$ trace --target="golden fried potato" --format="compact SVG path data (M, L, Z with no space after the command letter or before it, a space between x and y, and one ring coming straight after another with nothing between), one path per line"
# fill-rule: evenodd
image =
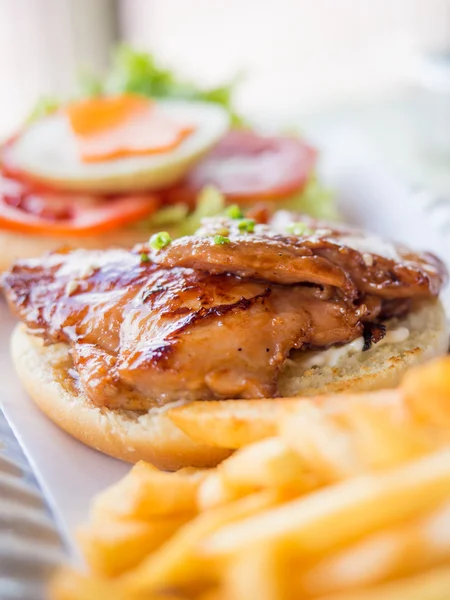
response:
M329 593L369 587L393 579L411 575L416 571L435 567L450 560L450 503L447 502L444 506L429 514L397 525L390 529L379 532L326 557L305 570L300 563L292 572L292 583L300 597L307 597Z
M293 596L290 590L289 572L284 558L276 546L263 545L250 552L240 553L236 555L224 575L224 579L222 595L223 600L249 600L253 598L259 600L292 600Z
M256 491L255 487L247 488L244 490L227 485L219 470L214 469L203 481L198 490L197 502L200 510L204 511L230 502Z
M203 510L228 502L263 489L276 488L286 490L286 498L306 492L316 487L316 478L305 468L303 460L279 438L269 438L237 450L231 457L221 463L215 470L208 474L199 487L198 498L199 506Z
M269 438L243 448L238 451L219 465L217 469L226 483L235 488L246 490L254 488L291 488L297 490L311 490L311 472L305 466L299 455L289 448L284 441L278 438Z
M137 565L147 556L153 552L175 533L186 521L189 517L185 515L170 517L159 517L154 521L142 521L128 520L105 522L99 522L81 527L78 532L77 538L83 552L86 562L94 574L106 576L116 576Z
M66 568L58 572L51 582L49 590L49 600L186 600L186 596L180 595L173 592L168 593L167 591L141 594L132 594L116 580L107 580L85 575L71 569Z
M97 496L92 505L91 516L93 522L114 519L151 520L159 516L170 516L186 514L194 514L197 510L196 496L198 487L205 475L206 471L191 469L184 469L175 473L163 472L149 464L142 461L135 465L123 479Z
M414 369L407 373L401 385L401 390L406 404L414 415L423 423L427 423L450 431L450 357L444 357L429 363L425 364Z
M345 415L345 421L348 428L354 435L356 451L359 455L366 471L374 469L386 469L412 460L436 449L441 445L439 439L430 435L429 431L422 428L414 421L400 399L396 404L383 404L365 403L361 401L351 403Z
M413 418L405 406L400 391L390 390L357 395L323 397L320 402L305 401L279 415L279 433L288 445L297 452L307 467L324 483L329 483L378 469L385 469L408 461L432 451L442 445L441 439L419 425Z
M450 449L445 449L412 463L384 472L356 477L312 493L237 522L222 527L203 541L200 548L201 555L219 562L244 549L249 551L261 544L283 543L300 557L319 557L329 552L338 550L344 545L380 530L393 526L400 521L420 515L436 507L450 496Z
M57 600L285 600L450 600L450 357L414 370L397 390L312 398L194 403L169 410L170 418L196 441L237 451L213 470L184 469L176 473L164 473L143 462L137 464L123 480L99 496L93 504L91 523L80 530L80 541L93 576L83 576L72 570L63 570L53 582L50 598Z
M446 566L430 571L420 572L407 578L399 579L379 585L365 589L353 591L347 591L335 594L316 596L317 600L448 600L450 587L450 567Z
M299 399L263 399L259 400L247 400L243 402L236 400L201 402L195 402L170 409L167 413L168 417L185 433L195 441L212 446L233 449L240 448L259 440L277 435L276 417L279 406L299 402Z
M298 406L295 411L289 412L279 419L279 430L281 438L298 454L305 466L312 471L321 483L331 483L350 476L363 470L363 466L360 457L356 454L352 438L335 417L334 413L328 414L320 407L311 402L307 401Z
M214 570L213 565L205 564L205 560L197 555L197 547L201 541L224 525L258 513L276 504L281 500L276 490L267 490L200 514L182 528L162 547L135 569L124 575L122 579L131 593L150 591L163 587L189 586L196 582L214 583L221 568Z
M69 567L59 571L50 584L49 595L49 600L98 600L102 599L113 600L130 600L130 597L125 590L114 582L96 578L79 573ZM157 600L149 598L147 600Z

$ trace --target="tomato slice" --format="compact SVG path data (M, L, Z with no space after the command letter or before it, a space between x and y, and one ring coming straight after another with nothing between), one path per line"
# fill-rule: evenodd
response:
M69 235L86 236L116 229L153 214L160 207L160 199L153 195L126 195L114 197L107 197L35 191L19 181L0 176L0 228L19 232L62 236Z
M248 130L231 130L217 145L190 173L182 183L164 192L169 202L192 202L199 190L206 185L214 185L230 200L240 202L283 198L301 189L306 183L315 166L317 154L313 148L297 138L289 137L267 137Z

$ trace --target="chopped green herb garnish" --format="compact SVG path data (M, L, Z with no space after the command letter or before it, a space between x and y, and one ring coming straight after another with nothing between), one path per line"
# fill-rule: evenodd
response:
M303 222L293 222L295 223L290 223L286 228L288 232L293 234L299 236L311 235L313 232L313 230L307 226L307 224Z
M151 236L149 243L152 248L156 250L160 250L165 247L171 243L172 239L169 233L165 231L160 232L155 234Z
M227 216L232 219L240 219L244 216L240 207L236 204L233 205L230 205L225 211L226 216Z
M254 232L255 225L255 221L252 219L242 219L238 224L238 229L242 232L246 232L250 233Z
M140 256L140 261L141 263L145 263L150 261L148 254L143 252Z
M215 235L213 239L215 245L221 245L230 243L230 241L228 237L225 237L221 235Z

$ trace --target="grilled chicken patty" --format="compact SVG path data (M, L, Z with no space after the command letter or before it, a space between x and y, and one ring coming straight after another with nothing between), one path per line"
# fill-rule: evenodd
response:
M241 277L251 277L281 284L307 282L319 285L330 285L342 289L347 297L356 298L361 293L373 294L387 298L437 295L445 277L445 268L440 260L428 253L414 253L402 246L389 243L352 228L320 222L281 210L269 224L255 224L252 233L243 232L241 226L243 219L217 218L204 219L204 226L195 235L180 238L161 250L154 252L153 260L164 267L180 266L203 270L212 273L232 273ZM217 235L225 239L225 243L214 243Z
M180 399L243 398L271 397L277 394L277 378L283 364L292 349L323 348L348 342L369 331L376 342L384 333L379 320L406 313L413 298L437 296L446 276L444 267L434 256L427 254L416 255L404 248L389 246L392 256L388 257L344 245L345 239L368 240L361 233L310 222L303 235L279 233L281 228L298 216L281 215L272 225L257 225L252 232L242 233L238 220L210 219L196 236L177 240L149 257L150 249L146 244L132 250L80 251L55 253L41 259L18 262L3 278L3 286L12 309L26 325L29 332L42 338L46 344L61 342L69 344L76 375L87 396L97 405L143 410ZM214 235L221 235L220 243L214 243Z

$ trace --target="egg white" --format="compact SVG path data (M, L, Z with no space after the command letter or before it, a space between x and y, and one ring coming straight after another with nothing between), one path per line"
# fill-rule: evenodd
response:
M43 118L30 125L15 141L9 149L9 162L16 169L53 186L70 191L92 191L105 193L132 192L143 190L155 190L175 183L181 179L205 153L219 141L229 127L229 117L225 110L219 106L211 103L174 100L158 101L158 105L165 114L181 123L193 125L196 129L174 149L160 154L124 157L100 162L84 163L79 157L75 139L66 116L60 112Z

